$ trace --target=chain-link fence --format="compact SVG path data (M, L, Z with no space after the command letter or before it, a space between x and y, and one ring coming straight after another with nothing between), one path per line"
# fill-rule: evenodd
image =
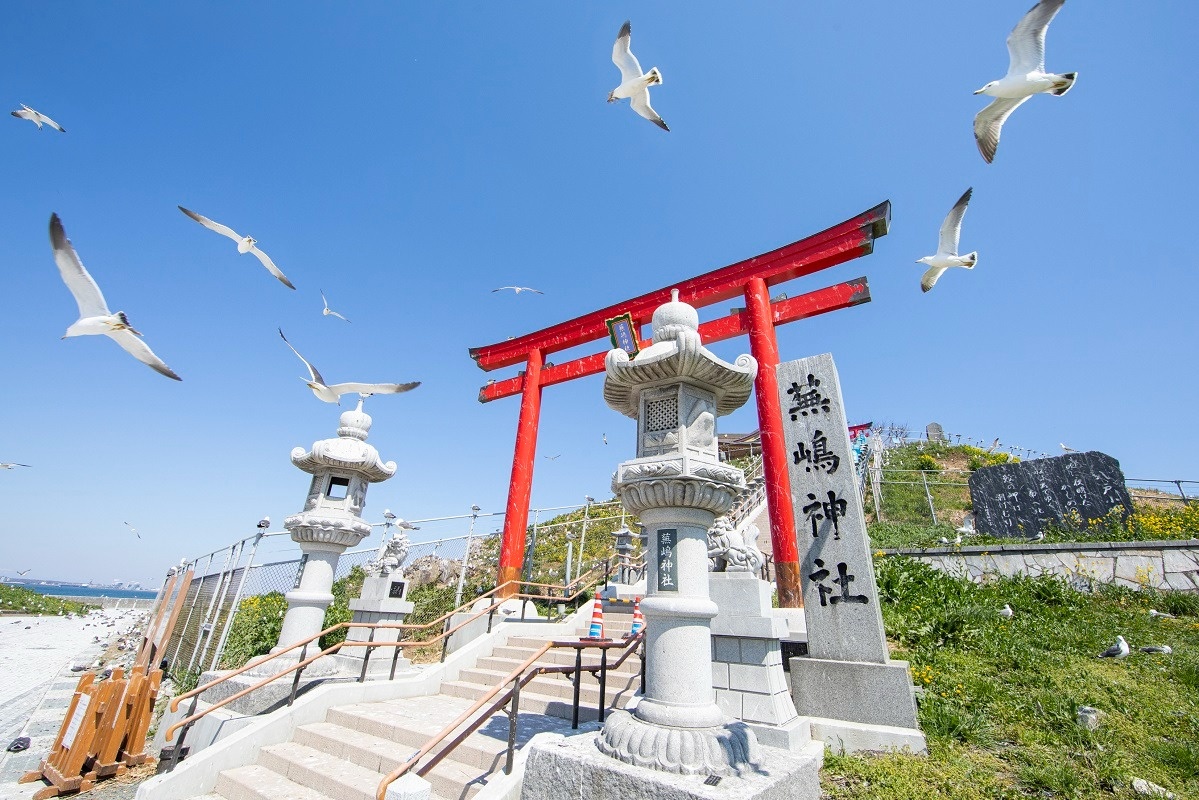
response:
M255 562L259 543L266 537L282 536L286 531L251 536L186 563L195 572L172 636L162 651L174 676L194 676L220 667L229 634L246 599L286 593L297 585L301 568L301 558ZM455 606L472 598L480 587L492 588L498 562L503 514L473 511L468 514L409 521L389 519L374 526L384 529L381 545L346 551L339 558L334 580L346 578L355 567L365 567L392 536L423 537L429 532L456 532L465 528L465 534L410 542L403 570L412 587L430 584L455 586ZM567 583L612 553L613 533L623 525L635 525L635 519L620 512L619 502L586 502L582 508L573 505L530 510L524 579L544 583Z

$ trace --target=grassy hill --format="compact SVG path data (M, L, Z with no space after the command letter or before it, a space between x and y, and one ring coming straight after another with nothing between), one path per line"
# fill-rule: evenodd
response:
M1020 461L1006 452L989 453L974 446L920 442L907 444L888 450L885 458L880 504L868 480L865 507L871 541L875 548L937 547L940 538L954 539L955 531L972 509L968 484L969 472L986 466ZM1139 541L1161 539L1186 539L1199 535L1199 503L1183 503L1181 496L1137 488L1135 492L1133 513L1126 523L1114 515L1098 520L1077 520L1057 526L1046 534L1045 542L1090 541ZM972 545L1020 541L977 535L968 540ZM878 521L878 505L883 519Z
M39 615L56 615L68 613L82 614L99 607L43 594L21 587L4 584L0 584L0 612Z

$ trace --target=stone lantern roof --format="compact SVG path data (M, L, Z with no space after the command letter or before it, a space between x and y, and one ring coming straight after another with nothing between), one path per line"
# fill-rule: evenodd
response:
M358 409L344 412L340 418L337 438L319 440L313 444L311 452L297 446L291 453L291 460L296 467L305 472L315 474L331 469L350 471L358 474L365 480L372 483L385 481L395 474L398 465L393 461L383 462L376 448L365 442L372 424L372 418L361 410L361 403Z
M723 361L701 345L697 311L691 306L678 300L678 290L672 290L672 300L655 310L651 324L653 344L631 359L623 349L610 350L605 360L604 399L611 408L635 420L639 414L639 401L641 390L682 381L698 385L715 394L717 416L726 415L744 405L751 393L758 366L756 360L750 355L739 356L734 363Z

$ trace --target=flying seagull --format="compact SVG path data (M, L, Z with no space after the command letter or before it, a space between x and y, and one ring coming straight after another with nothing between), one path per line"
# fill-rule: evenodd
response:
M19 576L23 576L30 572L32 568L21 571L16 572Z
M324 308L322 314L325 316L334 316L343 320L343 321L350 322L349 320L339 313L331 309L322 290L321 293L322 300L324 303Z
M1010 62L1008 72L1003 78L988 83L973 93L987 95L997 98L975 116L974 131L979 150L987 164L993 161L999 141L1002 126L1012 112L1034 94L1047 93L1060 96L1069 91L1078 76L1076 72L1061 74L1044 72L1045 38L1048 26L1066 0L1040 0L1021 20L1007 38Z
M30 465L20 463L12 462L0 462L0 469L10 470L16 467L24 467L28 468Z
M279 332L282 339L297 357L303 362L310 372L310 380L305 381L318 399L331 404L340 404L340 398L343 394L356 393L363 397L368 397L375 394L394 394L406 392L418 387L421 382L377 384L353 383L327 384L317 369L300 354L290 343L280 328Z
M1115 643L1097 657L1102 658L1115 658L1119 659L1127 657L1130 653L1130 649L1123 637L1118 635Z
M1000 616L1006 618L1004 619L1009 619L1013 617L1014 613L1009 604L1005 603L1004 607L998 612Z
M64 128L53 120L48 117L21 103L21 109L11 112L12 116L29 120L35 123L40 130L44 124L61 132L65 132Z
M609 103L622 99L629 98L633 110L641 116L655 123L664 130L669 131L669 127L650 105L649 86L662 84L662 75L656 66L647 73L643 73L638 60L630 51L631 23L627 20L622 26L613 47L612 60L621 72L622 82L618 87L611 91L608 97Z
M141 538L140 534L137 529L127 522L123 523L136 535L138 539L142 539Z
M1076 452L1076 450L1070 447L1063 443L1058 444L1065 453L1069 453Z
M494 293L506 290L513 290L515 294L519 294L522 292L531 292L537 294L545 294L541 291L531 287L509 286L504 286L492 290L492 293Z
M917 263L927 264L930 268L922 275L921 286L923 292L929 292L944 272L951 267L960 267L971 269L976 265L978 255L976 251L963 255L958 255L958 250L962 221L972 195L972 188L968 188L955 204L945 218L940 229L937 254L918 259Z
M286 286L294 290L296 288L267 255L256 246L256 240L248 236L241 236L230 228L180 206L177 206L183 213L203 226L228 238L237 243L238 252L242 254L249 253L253 254L273 276Z
M1000 439L997 437L993 442L986 452L990 453L995 451L999 447L1000 443Z
M84 267L66 234L57 214L52 214L50 221L50 237L56 263L64 282L74 297L79 308L80 318L67 329L63 338L85 335L106 335L140 361L173 380L182 380L141 340L141 334L130 326L128 318L124 312L111 313L98 286Z
M550 456L550 455L543 456L547 459L550 460L555 460L557 459L562 455L560 454Z

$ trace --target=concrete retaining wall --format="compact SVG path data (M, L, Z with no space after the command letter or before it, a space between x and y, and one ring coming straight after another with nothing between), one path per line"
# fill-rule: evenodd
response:
M1112 542L1045 544L1036 543L884 550L889 555L898 554L917 558L944 572L980 582L990 575L1049 574L1060 576L1078 588L1088 590L1096 584L1114 583L1135 588L1147 587L1199 592L1199 539L1174 541Z

